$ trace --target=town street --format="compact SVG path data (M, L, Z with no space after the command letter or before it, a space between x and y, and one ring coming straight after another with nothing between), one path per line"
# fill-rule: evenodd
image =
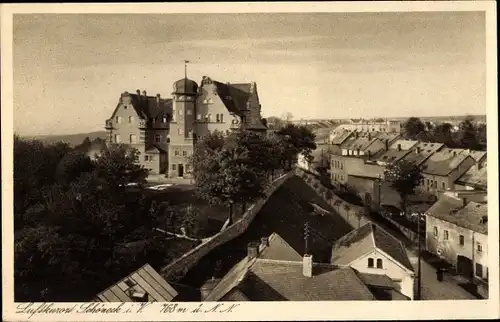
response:
M445 279L441 282L438 281L436 275L436 269L421 259L422 279L422 300L460 300L475 299L477 298L458 285L453 279L445 274ZM417 275L418 273L418 261L417 252L410 250L407 246L407 251L410 261L414 267ZM417 279L415 279L415 294L417 291Z

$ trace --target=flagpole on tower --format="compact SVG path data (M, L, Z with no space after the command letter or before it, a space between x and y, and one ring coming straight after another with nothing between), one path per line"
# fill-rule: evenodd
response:
M185 77L187 80L187 64L191 62L188 60L184 60Z

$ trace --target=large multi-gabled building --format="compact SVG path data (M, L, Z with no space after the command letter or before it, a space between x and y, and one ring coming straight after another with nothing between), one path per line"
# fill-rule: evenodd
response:
M189 159L192 154L196 139L216 130L226 133L231 130L240 129L256 131L267 131L266 126L262 123L261 110L256 83L233 84L218 82L204 76L199 87L196 82L186 78L176 81L173 86L172 98L162 98L160 94L153 96L148 96L146 91L137 90L135 94L125 92L121 94L118 104L112 114L110 119L106 120L106 129L108 133L108 144L127 144L139 151L140 163L150 170L152 174L164 174L170 177L186 177L190 175Z

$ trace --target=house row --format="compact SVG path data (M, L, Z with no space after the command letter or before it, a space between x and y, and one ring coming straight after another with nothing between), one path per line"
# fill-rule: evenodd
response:
M427 251L443 259L454 267L457 273L474 282L478 286L478 291L484 298L488 298L488 282L489 278L488 265L488 207L485 201L486 194L483 190L474 192L469 191L463 192L446 192L441 195L436 203L426 211L426 247Z
M203 301L322 301L413 300L414 269L401 242L377 225L370 223L346 234L332 247L330 263L318 263L310 253L306 253L302 256L279 235L274 233L258 242L249 244L247 256L239 262L221 279L212 278L205 283L201 289Z
M330 175L331 183L339 187L346 187L358 192L368 205L377 207L385 203L399 208L399 197L383 180L385 168L389 165L404 160L412 163L420 167L423 177L417 189L423 193L437 197L442 191L459 190L487 190L487 156L485 151L476 151L464 149L451 149L440 143L432 143L401 139L398 134L390 133L368 133L341 131L332 139L329 149Z

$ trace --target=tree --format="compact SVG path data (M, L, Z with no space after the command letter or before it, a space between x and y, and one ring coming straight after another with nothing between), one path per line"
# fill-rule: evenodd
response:
M385 179L390 185L393 188L397 191L401 198L401 207L404 213L406 213L407 203L408 197L414 193L415 189L419 184L423 177L419 168L414 164L405 160L392 164L385 169L384 172Z
M24 139L15 134L14 139L14 212L18 214L24 213L29 207L37 204L41 201L40 191L45 187L54 183L57 165L64 155L70 151L69 145L62 143L58 143L51 145L44 145L41 141Z
M479 148L478 132L477 129L476 124L472 116L467 116L459 125L459 130L457 134L457 141L458 145L462 148L475 150Z
M82 152L75 151L69 153L65 155L59 163L56 170L56 180L61 183L66 184L74 180L79 177L82 173L89 172L93 171L93 165L91 160L86 154Z
M284 127L284 126L289 123L285 120L279 117L273 116L267 118L267 126L275 130L278 130Z
M311 152L317 148L315 141L316 136L311 130L304 126L300 126L289 124L277 132L277 133L283 143L284 154L284 158L288 163L288 168L291 168L294 161L300 152L305 158L307 162L312 162L313 158Z
M487 144L487 128L486 123L482 123L477 126L477 137L479 145L481 150L486 150Z
M259 168L261 154L250 150L250 147L255 147L259 137L244 131L237 131L224 138L220 134L216 133L209 135L197 143L193 156L192 163L197 195L212 204L222 204L229 205L229 220L232 224L233 208L234 204L250 202L262 196L266 187L267 181L265 169ZM221 138L224 143L221 145Z
M286 112L282 114L282 119L286 121L288 123L289 123L293 120L293 116L290 112Z
M438 143L442 143L449 147L453 147L454 145L453 137L452 132L452 125L449 123L441 123L436 126L432 131L432 135L433 141Z
M410 117L403 125L404 134L407 139L415 139L417 135L421 132L425 131L425 124L418 118L414 117Z
M140 185L144 184L148 175L148 170L138 163L139 153L136 149L131 149L124 145L113 145L110 147L103 150L101 154L97 156L94 162L96 172L99 177L106 181L117 191L122 191L127 183L137 183Z

